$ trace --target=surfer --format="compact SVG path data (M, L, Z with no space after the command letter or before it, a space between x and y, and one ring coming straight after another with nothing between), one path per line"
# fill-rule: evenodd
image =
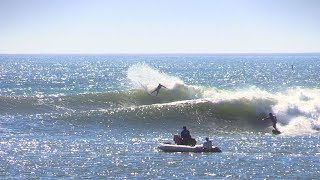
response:
M206 137L205 140L206 140L203 144L203 148L206 149L212 149L212 141L208 139L210 138Z
M277 131L279 131L276 126L277 120L276 116L275 116L271 113L269 113L269 117L263 118L262 120L270 119L271 120L273 124L273 128Z
M168 88L166 87L159 83L159 84L156 88L155 90L150 93L151 94L155 92L156 92L156 96L157 96L159 92L162 87L164 88Z

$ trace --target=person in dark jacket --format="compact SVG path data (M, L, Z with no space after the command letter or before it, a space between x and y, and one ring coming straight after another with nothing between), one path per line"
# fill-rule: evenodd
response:
M188 142L191 138L190 131L185 127L187 126L183 126L183 129L181 133L182 143L183 144L188 144Z

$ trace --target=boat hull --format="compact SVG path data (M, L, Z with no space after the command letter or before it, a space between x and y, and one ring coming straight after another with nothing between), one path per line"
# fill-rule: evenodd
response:
M168 144L160 144L158 148L163 151L166 152L196 152L200 153L201 152L222 152L219 147L214 147L210 149L205 149L201 146L203 145L189 146L184 145Z

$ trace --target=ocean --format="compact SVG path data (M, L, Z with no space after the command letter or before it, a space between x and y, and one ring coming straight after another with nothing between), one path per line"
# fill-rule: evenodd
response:
M132 55L0 55L0 179L60 178L81 179L85 178L100 179L288 179L318 179L320 175L320 54L188 54ZM164 142L173 142L173 135L181 132L183 125L187 127L200 145L207 136L221 149L223 153L169 153L160 151L157 147ZM282 133L273 136L271 120L261 120L271 112L279 119L277 126ZM160 83L167 87L160 90L157 96L149 94Z

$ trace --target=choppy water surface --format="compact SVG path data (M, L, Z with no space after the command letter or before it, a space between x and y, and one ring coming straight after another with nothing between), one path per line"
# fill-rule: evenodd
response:
M170 55L114 56L18 55L0 55L0 178L55 178L59 177L82 178L198 178L202 179L223 178L317 178L320 174L319 157L320 153L319 134L320 92L319 85L320 55L305 55L218 55ZM222 149L223 153L165 153L156 149L159 143L172 141L173 135L180 132L185 124L200 144L208 136ZM270 122L261 120L268 112L273 112L278 118L278 125L283 134L276 136L271 134ZM157 97L148 95L145 91L151 91L159 82L165 85L169 88L161 90Z

